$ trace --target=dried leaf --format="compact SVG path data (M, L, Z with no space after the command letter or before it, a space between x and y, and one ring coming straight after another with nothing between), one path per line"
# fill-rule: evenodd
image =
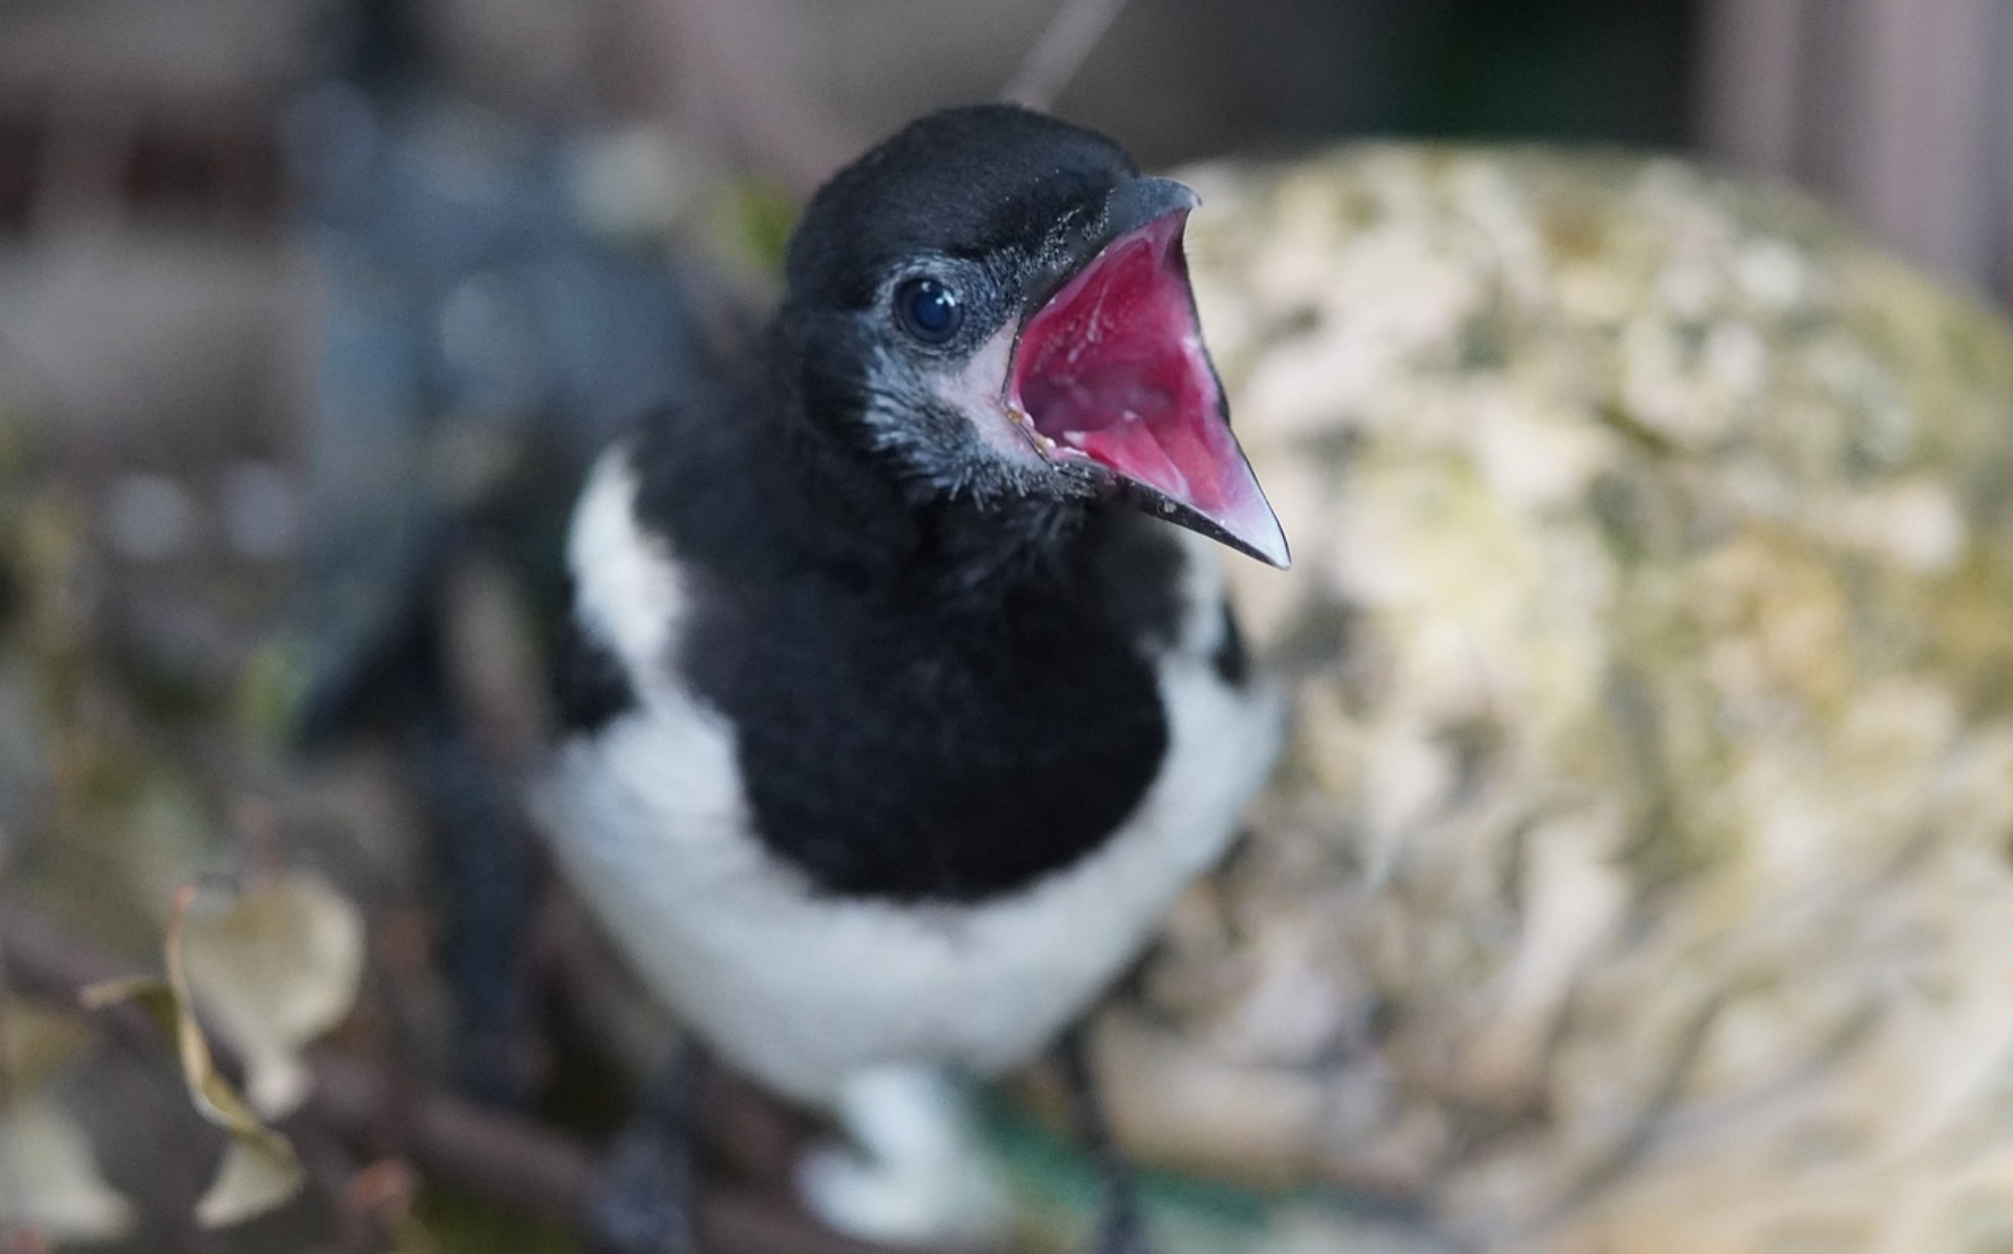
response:
M315 876L291 872L238 897L221 909L191 912L182 925L182 949L190 988L217 1032L243 1059L247 1072L246 1090L256 1111L275 1119L300 1106L310 1082L299 1053L308 1043L340 1022L355 1001L363 969L364 927L354 907Z
M71 1014L60 1014L22 1001L0 999L0 1069L0 1170L0 1216L29 1225L57 1240L93 1241L117 1238L131 1225L131 1206L100 1177L86 1132L56 1100L51 1090L52 1077L89 1048L94 1038L88 1026Z
M172 1040L176 1035L179 1014L173 991L165 979L152 976L132 976L107 980L87 986L79 992L79 1002L85 1009L96 1010L123 1003L132 1002L151 1015L162 1032Z
M288 1143L274 1133L269 1139L233 1135L216 1177L197 1204L195 1213L199 1223L211 1228L229 1226L258 1216L283 1204L302 1186L302 1171Z
M131 1000L149 1010L175 1041L184 1079L195 1108L208 1121L226 1130L231 1139L216 1179L197 1205L198 1220L211 1227L235 1223L278 1206L300 1189L305 1176L288 1138L264 1125L251 1105L219 1071L193 1009L184 959L184 935L194 887L185 887L177 896L167 924L164 946L167 981L141 977L110 981L85 989L81 998L91 1008Z
M52 1100L40 1094L28 1096L0 1114L0 1215L34 1228L59 1241L105 1241L123 1236L132 1225L132 1207L101 1177L86 1134L76 1121Z

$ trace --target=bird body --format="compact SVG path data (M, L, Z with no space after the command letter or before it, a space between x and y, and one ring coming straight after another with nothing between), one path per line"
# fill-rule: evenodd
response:
M1244 802L1269 769L1278 739L1278 703L1269 690L1253 692L1225 679L1217 662L1225 629L1216 564L1200 542L1167 540L1185 566L1182 613L1154 658L1169 747L1150 787L1120 826L1090 849L1025 886L962 900L909 901L825 890L798 864L749 838L749 805L738 782L733 725L665 669L643 683L637 711L565 750L561 767L573 813L597 838L567 845L569 868L651 985L741 1068L796 1099L828 1103L847 1078L883 1065L920 1060L956 1062L984 1072L1021 1061L1047 1041L1128 963L1167 901L1224 850ZM666 652L663 636L689 628L690 596L668 549L631 565L594 562L579 602L642 670ZM626 506L635 484L618 452L599 471L583 505L575 549L607 543L633 554L650 550ZM888 782L928 787L930 781L912 776ZM1040 789L1037 771L1022 786Z
M850 1078L884 1066L948 1061L988 1072L1028 1058L1137 956L1163 907L1226 848L1278 745L1280 699L1247 673L1210 544L1145 515L1162 513L1283 565L1285 545L1224 423L1221 391L1201 349L1178 243L1192 193L1139 175L1110 141L1019 110L998 107L936 114L844 172L814 201L790 251L789 295L753 370L706 402L659 417L605 455L577 509L569 556L577 591L561 686L572 731L556 757L561 858L647 982L730 1063L792 1098L830 1103Z

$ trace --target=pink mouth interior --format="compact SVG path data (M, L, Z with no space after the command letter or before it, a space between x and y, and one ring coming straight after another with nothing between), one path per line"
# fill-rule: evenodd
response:
M1180 248L1186 211L1171 212L1112 242L1026 323L1015 355L1012 396L1031 418L1035 431L1053 441L1062 457L1071 449L1110 469L1210 513L1228 505L1243 480L1242 459L1221 416L1221 398L1201 342Z

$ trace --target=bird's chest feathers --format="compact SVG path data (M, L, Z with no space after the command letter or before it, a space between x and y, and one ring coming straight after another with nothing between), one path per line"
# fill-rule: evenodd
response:
M990 1071L1028 1056L1136 954L1168 900L1227 845L1239 811L1274 759L1279 725L1276 695L1242 681L1207 544L1139 526L1098 551L1095 597L974 615L945 614L791 580L774 592L711 580L709 563L681 562L663 537L638 530L623 460L608 460L584 499L572 542L580 624L629 698L567 740L556 759L557 848L577 882L659 993L741 1066L783 1092L821 1101L850 1073L893 1060L941 1059Z
M730 723L750 822L763 844L825 891L898 900L969 901L1017 889L1084 856L1126 819L1159 771L1169 737L1153 666L1094 603L1015 597L970 613L892 604L885 595L853 594L813 584L768 597L723 598L694 615L679 646L678 666L689 689Z

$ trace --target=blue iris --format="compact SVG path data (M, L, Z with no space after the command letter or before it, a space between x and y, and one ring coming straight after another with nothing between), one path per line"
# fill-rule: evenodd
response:
M963 306L956 292L937 279L926 277L908 279L896 290L894 303L898 318L907 332L925 343L940 344L952 338L961 326L964 315Z

